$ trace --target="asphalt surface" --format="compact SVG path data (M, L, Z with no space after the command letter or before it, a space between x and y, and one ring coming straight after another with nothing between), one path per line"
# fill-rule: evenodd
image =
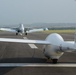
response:
M29 64L34 63L52 63L51 59L50 61L47 61L47 59L44 55L42 49L43 51L43 46L41 45L35 45L39 48L38 49L34 49L29 46L28 44L14 43L6 43L0 42L0 63L31 63ZM41 74L46 75L60 75L58 74L63 75L75 75L76 73L76 68L74 67L75 68L71 67L67 68L68 67L0 67L0 75L43 75ZM0 37L13 38L22 38L23 40L23 37L27 37L29 39L35 39L42 40L40 39L44 40L47 36L49 34L41 33L33 33L29 34L26 36L21 36L19 35L17 36L13 33L0 32ZM76 52L66 53L68 52L64 53L64 55L58 60L58 64L61 63L74 63L75 65L76 61ZM74 34L61 34L65 41L66 40L74 40Z

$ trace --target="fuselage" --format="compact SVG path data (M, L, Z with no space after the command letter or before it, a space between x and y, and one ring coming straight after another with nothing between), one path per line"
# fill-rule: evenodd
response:
M20 33L24 33L24 25L22 23L19 27Z
M50 34L46 39L46 41L49 41L50 43L50 45L45 45L44 50L44 55L49 58L52 59L59 59L64 53L65 52L69 52L76 51L76 43L73 41L64 41L64 40L59 34L55 33L54 34Z

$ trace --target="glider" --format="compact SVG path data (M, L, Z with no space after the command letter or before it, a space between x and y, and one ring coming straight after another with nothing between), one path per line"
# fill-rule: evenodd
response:
M54 62L52 63L57 63L58 59L65 53L63 52L69 52L76 51L76 41L75 40L73 41L64 41L64 40L61 35L60 35L56 33L51 33L53 34L48 35L45 40L31 40L19 39L5 38L0 38L0 42L14 42L19 43L32 44L37 44L44 45L43 52L44 54L47 58L52 60Z
M24 25L23 24L19 24L21 25L17 28L0 28L1 31L5 31L12 32L16 33L16 35L20 34L20 35L24 34L27 35L29 33L42 31L48 30L48 28L35 28L33 29L28 27L24 27Z

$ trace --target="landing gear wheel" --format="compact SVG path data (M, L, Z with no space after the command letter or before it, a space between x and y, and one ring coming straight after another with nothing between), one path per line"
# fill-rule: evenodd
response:
M18 33L15 34L18 35Z
M46 58L50 59L50 57L48 57Z
M27 35L27 33L24 34Z
M59 59L52 59L54 65L55 64L56 64L58 60Z

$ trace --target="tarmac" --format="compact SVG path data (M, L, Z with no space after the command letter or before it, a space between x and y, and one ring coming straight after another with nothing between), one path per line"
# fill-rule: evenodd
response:
M26 44L16 43L6 43L0 42L0 66L1 64L0 69L0 75L43 75L41 74L46 75L60 75L58 74L63 75L75 75L76 73L76 52L70 52L68 53L69 52L64 53L64 55L59 59L57 64L52 64L52 62L50 59L49 62L45 56L44 57L43 50L43 45ZM21 35L16 36L15 33L4 32L0 32L0 37L3 38L1 37L6 38L16 38L29 39L44 40L47 36L49 34L43 33L41 32L28 34L26 37L26 35L20 36ZM64 39L65 40L74 40L74 34L61 34L61 35ZM58 66L59 64L60 66L60 67Z

